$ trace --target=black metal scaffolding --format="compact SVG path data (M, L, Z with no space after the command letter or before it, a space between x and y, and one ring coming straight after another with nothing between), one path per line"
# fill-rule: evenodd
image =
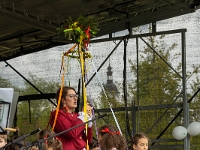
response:
M128 115L128 111L132 111L132 133L134 134L136 131L136 123L134 122L138 121L138 129L139 127L139 123L140 119L136 120L136 112L138 112L142 110L155 109L159 109L163 108L167 109L171 108L175 108L179 107L182 111L179 111L177 114L161 133L160 134L159 132L157 137L153 142L150 148L152 149L157 148L162 148L162 146L157 145L153 145L157 142L159 142L160 137L163 135L168 128L173 122L180 114L183 111L184 126L187 127L189 123L189 106L188 102L190 102L192 99L190 101L187 101L186 76L186 44L185 37L186 29L180 29L176 30L172 30L159 32L155 32L150 33L133 35L129 35L121 37L109 38L94 40L91 41L91 43L105 42L108 41L119 40L119 41L114 48L110 53L105 59L97 70L98 71L100 70L105 63L121 43L123 40L124 42L124 58L123 81L124 97L125 107L117 108L113 108L114 111L124 111L126 115L126 120L129 120ZM139 61L138 52L139 43L138 40L141 39L147 46L151 48L153 52L158 54L143 38L145 37L152 36L167 34L174 34L177 33L181 34L182 62L182 75L178 75L182 80L182 92L176 97L180 97L181 93L182 95L182 103L180 104L174 104L174 103L166 105L162 105L140 106L135 106L133 101L132 106L133 107L128 107L127 104L127 91L126 68L127 64L126 63L127 59L126 54L128 39L135 38L136 40L137 62L137 66ZM27 96L21 96L19 97L19 101L25 101L26 97L28 102L29 101L35 99L40 99L40 95L42 100L46 97L51 103L53 102L49 98L54 98L55 94L56 93L45 94L43 93L33 85L14 68L9 64L6 62L11 68L31 85L38 91L42 94ZM184 146L182 145L172 145L168 147L170 148L179 148L190 149L190 147L189 134L184 140ZM86 86L88 86L90 82L94 77L96 74L95 72L91 77L86 84ZM104 109L99 109L98 112L108 112L111 110L106 108ZM130 127L127 121L126 127L127 127L126 131L130 132ZM178 74L175 69L169 65L168 65L172 70ZM137 84L137 91L139 92L139 84ZM138 94L137 100L139 103L139 93ZM165 62L165 61L160 55L159 57ZM161 119L164 114L161 114L160 117ZM196 95L199 91L199 90L194 94ZM159 118L155 123L159 122ZM137 117L140 118L140 116ZM138 75L137 78L138 80ZM153 125L152 128L154 127ZM151 130L150 128L149 131Z

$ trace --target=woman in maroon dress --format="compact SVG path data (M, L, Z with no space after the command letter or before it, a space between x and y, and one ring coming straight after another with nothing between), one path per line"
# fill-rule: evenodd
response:
M77 106L77 100L78 96L76 93L75 89L71 87L63 87L62 95L60 104L60 108L58 112L56 123L54 128L54 132L58 133L68 129L75 126L83 123L84 121L84 114L83 112L77 113L74 112L74 110ZM58 137L62 142L63 146L63 150L85 150L86 148L86 141L88 140L89 144L92 140L92 122L89 122L87 131L88 133L86 137L85 129L85 125L83 125L70 131L63 134ZM92 107L87 106L87 114L88 120L92 119ZM51 116L50 121L51 126L53 126L56 111L54 111ZM57 100L58 100L60 89L59 89L57 93Z

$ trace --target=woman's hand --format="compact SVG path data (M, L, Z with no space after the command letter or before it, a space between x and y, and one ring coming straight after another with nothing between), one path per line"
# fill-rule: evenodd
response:
M85 120L85 115L83 111L84 111L84 109L82 109L82 112L77 113L80 115L76 118L78 118L81 119L83 122L88 121L92 119L92 112L93 108L88 102L86 108L86 112L87 116L86 114L87 120ZM92 121L88 123L88 127L91 128L93 123L92 122Z
M92 118L92 112L93 108L88 102L86 108L86 112L90 118L91 116ZM84 108L81 110L84 111Z
M90 107L92 106L88 103L87 102L87 106L86 109L87 113L91 118L92 114L93 107Z

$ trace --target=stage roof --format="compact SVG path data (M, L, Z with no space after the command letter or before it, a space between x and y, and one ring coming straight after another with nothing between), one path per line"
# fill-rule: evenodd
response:
M154 22L189 13L191 13L198 9L200 4L200 0L5 0L0 1L0 61L4 61L10 59L23 55L39 51L64 44L70 43L59 36L56 30L67 17L70 16L75 19L80 15L86 16L95 15L95 17L101 18L99 21L99 25L100 31L97 36L100 36L135 27L149 23Z

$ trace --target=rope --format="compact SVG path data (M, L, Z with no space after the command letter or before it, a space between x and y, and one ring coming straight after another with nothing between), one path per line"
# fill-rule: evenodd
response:
M64 84L64 76L65 72L64 63L64 54L62 57L62 64L64 71L63 71L61 84L60 91L59 95L58 102L56 109L56 112L53 125L52 128L52 130L53 132L56 124L58 113L60 107L60 103L62 95L63 88Z
M91 97L90 91L88 92L90 104L92 105L93 108L94 106L94 102ZM96 137L98 137L98 130L96 122L96 120L94 120L95 131L96 133ZM86 80L88 83L88 78L87 73L85 74ZM94 113L94 108L92 111L93 118L95 119L95 115L93 115ZM86 68L86 64L85 67L87 71L88 69Z
M84 78L85 72L84 62L83 53L81 49L82 38L80 38L80 42L78 46L79 52L79 56L81 68L82 78L82 86L83 92L82 90L83 94L82 92L84 105L83 107L83 111L85 115L84 116L84 120L85 122L89 120L86 119L88 119L86 113L87 115L87 103L86 90ZM88 129L87 131L88 126L87 123L85 128L86 134L86 138L88 134ZM86 145L86 149L89 150L88 140L87 138Z
M104 94L106 98L106 100L110 108L112 114L115 122L118 128L118 131L119 129L121 136L122 134L122 130L121 132L120 126L115 115L111 105L109 101L108 102L108 98L102 83L102 81L100 77L94 64L92 60L92 64L98 78L98 80L102 89Z

